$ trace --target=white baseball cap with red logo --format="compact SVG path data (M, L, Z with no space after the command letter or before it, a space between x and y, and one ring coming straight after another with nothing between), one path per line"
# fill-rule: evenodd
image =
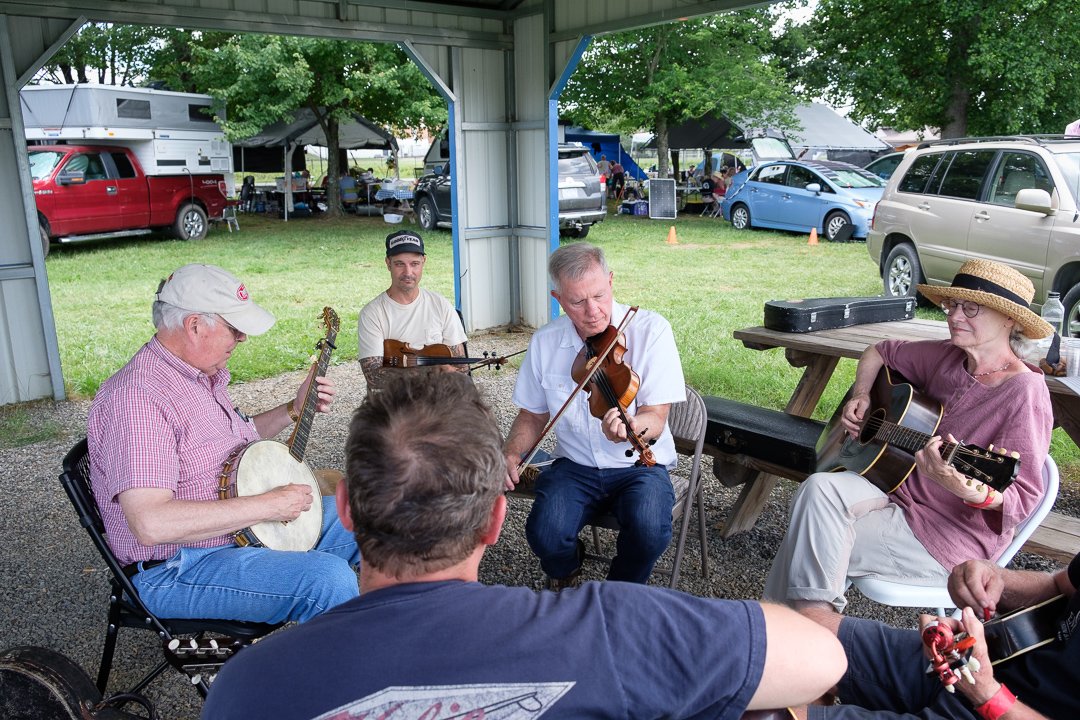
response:
M233 327L247 335L260 335L269 330L275 322L274 316L251 300L246 287L238 278L220 267L204 264L189 264L178 269L160 283L155 299L193 312L215 314L220 316Z

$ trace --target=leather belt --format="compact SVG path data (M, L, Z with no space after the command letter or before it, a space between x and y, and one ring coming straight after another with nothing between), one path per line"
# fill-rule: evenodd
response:
M142 561L142 568L140 569L138 562L127 565L122 568L123 573L129 578L132 578L142 570L148 570L167 561L163 559L152 559L148 560Z

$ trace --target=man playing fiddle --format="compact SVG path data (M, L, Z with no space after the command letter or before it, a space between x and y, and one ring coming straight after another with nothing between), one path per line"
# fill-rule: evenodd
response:
M666 422L670 404L685 400L685 388L679 355L669 323L656 313L640 310L624 328L622 361L641 378L637 394L624 408L612 407L599 418L593 416L586 391L570 396L577 384L570 373L587 340L621 323L631 309L613 300L613 276L600 249L587 243L571 243L560 248L549 258L548 271L553 286L552 295L566 313L534 333L517 379L513 401L520 408L503 447L508 467L507 488L512 490L519 481L518 468L523 456L539 441L549 418L569 402L556 428L555 461L537 481L536 498L526 524L526 537L548 578L548 587L558 590L578 584L584 549L577 535L596 512L611 511L617 518L621 528L608 579L645 583L671 537L671 511L675 496L668 472L677 462L674 442ZM638 464L626 433L633 431L655 456L655 465Z
M363 307L359 314L358 335L360 362L369 390L378 389L385 382L386 373L395 371L384 364L384 341L393 340L405 343L417 350L427 345L440 344L448 346L452 356L464 358L464 344L467 339L462 323L453 306L439 294L419 287L426 259L423 240L419 234L409 230L400 230L386 236L386 264L391 276L391 286ZM467 372L466 365L441 365L443 369Z

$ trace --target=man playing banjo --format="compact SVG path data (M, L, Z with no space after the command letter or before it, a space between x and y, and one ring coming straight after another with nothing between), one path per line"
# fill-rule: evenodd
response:
M264 547L238 547L233 535L261 522L291 522L313 506L313 488L292 482L255 494L219 500L219 480L224 462L237 447L274 436L295 421L307 395L310 376L301 384L295 399L250 418L234 406L228 394L228 360L238 343L270 330L276 318L251 300L245 286L229 272L211 265L192 264L181 267L160 283L152 309L156 334L96 393L87 422L92 485L110 545L152 613L171 618L215 618L267 622L304 621L359 594L355 568L360 557L353 535L342 528L333 503L323 503L322 530L313 552L290 552ZM336 389L330 379L316 376L315 411L328 412Z

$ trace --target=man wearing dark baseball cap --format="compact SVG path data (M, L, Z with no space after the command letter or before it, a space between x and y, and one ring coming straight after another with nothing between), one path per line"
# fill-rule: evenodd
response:
M391 286L363 307L359 314L358 337L360 362L369 390L380 388L388 374L400 370L386 366L385 340L394 340L405 343L416 349L435 344L448 346L453 356L464 357L464 344L467 339L460 318L452 305L440 295L420 287L426 256L423 239L418 233L407 229L390 233L386 238L386 264L391 276ZM465 365L441 365L436 367L445 370L467 370Z
M252 300L246 285L228 271L212 265L188 264L161 280L151 309L156 333L123 368L102 384L92 404L88 424L91 479L110 545L149 608L161 617L237 619L271 623L306 620L359 594L355 567L360 560L355 540L342 527L332 503L324 503L320 539L311 553L287 552L260 547L238 547L233 534L261 522L289 522L313 506L312 488L300 483L281 484L261 493L219 500L218 491L224 462L238 448L275 435L294 424L312 378L305 379L293 399L249 418L229 398L227 360L240 342L270 330L276 318ZM317 411L328 412L336 390L332 380L317 376Z

